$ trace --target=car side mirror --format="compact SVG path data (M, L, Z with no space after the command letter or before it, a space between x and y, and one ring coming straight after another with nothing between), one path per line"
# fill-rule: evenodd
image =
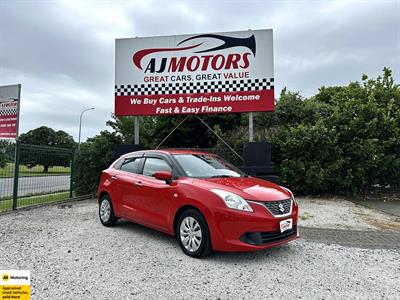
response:
M172 176L171 172L167 171L158 171L153 174L153 175L156 179L160 180L164 180L167 184L170 184L172 181Z

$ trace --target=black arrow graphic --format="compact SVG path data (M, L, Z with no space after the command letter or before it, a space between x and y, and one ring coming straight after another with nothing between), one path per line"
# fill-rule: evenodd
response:
M200 38L213 38L218 39L224 42L222 45L213 48L200 51L196 51L195 53L201 53L213 51L226 49L228 48L241 46L246 47L250 50L251 50L254 56L256 55L256 45L255 36L253 35L247 38L238 38L219 35L211 34L202 34L204 35L199 35L188 38L180 42L177 46L181 45L181 44L190 40L192 40Z

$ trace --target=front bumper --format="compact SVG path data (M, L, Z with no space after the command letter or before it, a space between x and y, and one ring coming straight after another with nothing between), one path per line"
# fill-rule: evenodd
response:
M284 217L274 217L263 205L252 202L248 202L253 209L253 213L237 211L227 208L220 208L214 213L213 222L209 223L213 249L220 251L253 251L260 250L288 243L289 242L298 238L299 234L297 225L298 219L298 205L293 201L292 205L291 213ZM288 219L292 219L292 230L288 230L280 233L280 221Z

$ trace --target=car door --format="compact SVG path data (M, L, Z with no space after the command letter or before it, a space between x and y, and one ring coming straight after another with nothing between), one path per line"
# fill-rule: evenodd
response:
M137 209L135 206L136 203L135 200L138 196L139 191L137 187L137 174L141 169L143 161L143 157L129 157L124 160L120 167L118 171L114 176L113 179L115 183L117 192L119 196L121 205L121 216L132 220L136 220L138 216L137 215Z
M142 222L147 225L162 230L168 230L168 219L170 211L171 203L174 199L174 195L178 188L176 183L170 184L166 183L165 181L156 179L153 175L156 171L168 171L172 172L172 166L166 160L161 157L149 156L144 159L142 174L138 174L137 178L138 182L138 190L140 190L136 202L137 213Z

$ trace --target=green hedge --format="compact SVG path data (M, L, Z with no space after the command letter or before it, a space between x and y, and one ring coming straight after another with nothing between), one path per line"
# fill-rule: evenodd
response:
M297 93L289 92L284 89L276 103L275 113L255 113L255 139L261 141L270 141L273 146L273 157L274 167L284 184L298 193L313 194L346 194L363 192L374 185L384 186L400 186L400 87L394 81L390 70L385 68L381 77L370 79L364 75L361 82L351 82L347 86L333 87L322 87L314 97L304 98ZM113 152L115 145L128 140L121 128L131 128L125 124L126 120L114 124L114 133L104 132L82 144L80 153L78 154L75 175L76 189L79 195L96 191L102 170L108 167L113 160ZM241 126L235 125L235 129L227 131L228 127L223 124L213 126L235 150L241 153L244 144L247 140L247 116L242 115ZM141 131L141 140L151 140L153 132ZM165 123L165 118L151 118L151 124ZM218 142L214 148L219 151L227 147ZM151 147L151 143L143 146Z
M382 76L375 79L369 79L364 74L362 82L353 82L346 86L336 87L322 87L314 97L304 98L297 93L289 92L284 89L276 103L275 113L255 113L255 139L259 141L268 141L272 143L274 168L280 177L283 184L299 193L310 194L348 194L364 192L374 185L385 187L400 186L400 89L393 79L390 70L385 68ZM224 138L240 152L247 139L247 123L241 128L223 134ZM216 148L224 146L219 143Z
M115 158L114 155L114 151L115 145L122 143L121 137L107 131L102 131L99 135L88 139L86 143L81 144L80 150L77 151L74 166L73 176L74 180L74 188L75 192L78 196L80 195L95 194L97 191L98 185L100 181L101 174L104 169L108 168Z

